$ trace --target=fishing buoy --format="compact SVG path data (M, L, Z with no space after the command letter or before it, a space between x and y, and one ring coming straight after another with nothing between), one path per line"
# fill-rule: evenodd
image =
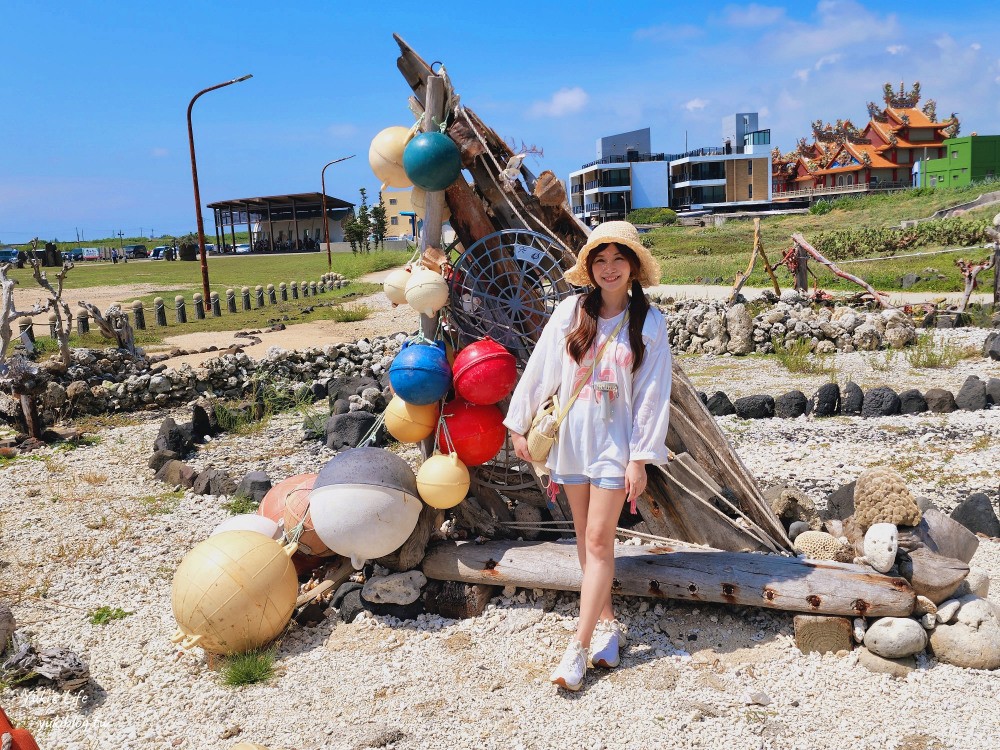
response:
M402 126L391 126L380 131L371 142L369 153L369 161L371 169L378 179L385 185L397 188L407 188L412 184L406 173L403 163L403 157L410 130Z
M393 271L387 276L384 282L383 289L390 302L395 305L399 305L406 304L406 294L405 292L407 284L411 278L411 272L409 268L401 268Z
M484 405L497 403L511 393L517 381L516 358L496 341L487 338L466 346L455 358L453 369L453 380L457 394L472 404Z
M456 453L445 455L437 452L424 462L417 473L417 484L421 499L432 507L442 509L454 507L464 500L470 488L470 475L467 467L458 457Z
M385 426L388 432L396 439L404 443L417 443L433 434L439 418L439 408L437 402L426 405L418 405L408 403L396 394L385 409Z
M444 344L439 341L433 345L405 342L401 350L394 358L389 369L390 384L395 394L408 403L420 406L432 404L442 399L447 393L451 385L451 368L447 360Z
M461 170L461 157L457 145L448 136L436 131L432 131L418 134L405 145L402 162L408 180L415 186L427 191L437 191L444 190L459 177Z
M423 268L413 272L405 287L405 300L413 309L420 313L431 317L449 302L449 289L447 281L437 272Z
M420 216L424 216L426 211L426 192L421 188L414 186L411 190L411 209ZM443 203L442 222L447 222L451 217L451 211L446 202Z
M172 606L178 629L172 640L183 648L198 646L207 651L226 655L245 652L270 642L285 628L293 611L298 592L297 575L290 559L296 545L283 546L261 534L251 531L226 531L201 542L184 557L174 575L172 587Z
M474 405L459 397L445 404L442 412L447 430L439 428L437 438L443 452L457 453L459 459L467 466L479 465L495 457L506 440L506 429L503 424L503 415L499 408L494 405Z

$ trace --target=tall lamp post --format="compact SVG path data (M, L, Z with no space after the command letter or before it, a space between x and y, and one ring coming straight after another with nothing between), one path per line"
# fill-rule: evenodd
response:
M328 258L328 269L332 271L332 259L330 246L328 221L326 201L325 178L325 169L334 164L353 158L355 155L348 156L339 158L327 163L321 170L322 208L324 236L324 241L326 245Z
M196 94L190 101L187 111L187 120L195 203L196 211L203 293L206 304L210 297L210 290L204 232L204 227L201 209L200 194L197 171L191 114L196 100L204 94L211 91L250 79L253 75L249 74L204 89Z

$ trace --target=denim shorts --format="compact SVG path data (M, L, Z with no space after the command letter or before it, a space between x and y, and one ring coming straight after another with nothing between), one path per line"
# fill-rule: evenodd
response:
M584 475L561 475L551 472L550 479L552 483L563 485L573 485L590 484L601 489L614 490L620 490L625 489L625 481L624 477L611 477L589 478Z

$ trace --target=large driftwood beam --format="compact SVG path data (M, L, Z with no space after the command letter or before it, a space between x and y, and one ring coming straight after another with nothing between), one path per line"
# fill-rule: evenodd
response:
M676 453L688 452L701 468L720 485L729 489L738 498L740 509L769 536L776 548L790 551L792 546L780 522L764 499L758 485L698 396L697 391L681 367L679 358L674 358L672 364L671 412L667 441L668 447Z
M460 179L451 184L445 191L446 202L451 212L450 224L455 231L464 249L468 249L476 242L484 237L497 231L497 227L492 222L480 198L476 194L471 186L464 179Z
M808 613L851 616L909 616L913 610L916 595L905 579L878 574L867 567L770 555L675 548L666 546L646 547L618 546L613 591L620 595L737 604ZM582 578L574 542L522 542L494 541L482 545L446 543L431 549L421 565L425 575L432 579L575 591L580 589Z

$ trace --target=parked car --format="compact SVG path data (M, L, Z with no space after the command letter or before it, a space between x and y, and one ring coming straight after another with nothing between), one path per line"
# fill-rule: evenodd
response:
M251 246L246 243L240 243L235 246L235 254L249 254L251 251Z
M126 245L123 249L124 256L126 259L147 258L149 254L146 246L142 244L135 244L133 245Z
M156 260L160 260L165 258L165 254L168 248L167 246L157 246L153 248L150 258Z
M13 247L6 247L0 248L0 263L17 263L19 250Z
M218 254L218 250L215 244L205 243L206 254Z

